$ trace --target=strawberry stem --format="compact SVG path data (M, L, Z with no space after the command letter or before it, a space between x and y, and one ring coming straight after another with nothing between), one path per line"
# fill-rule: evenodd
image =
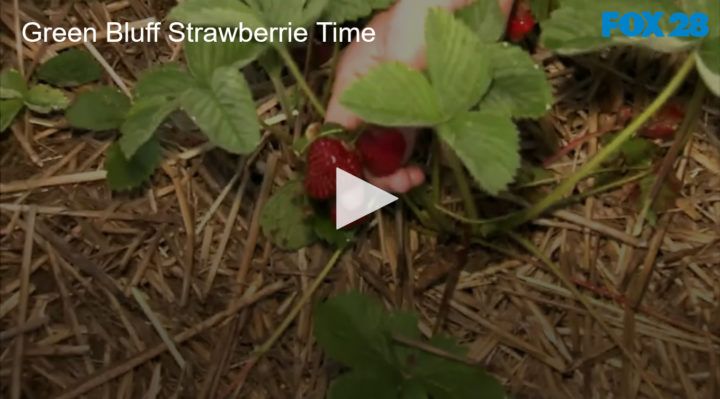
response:
M678 154L689 138L692 132L692 128L699 117L706 90L706 85L701 81L696 84L694 92L688 107L688 112L686 113L681 125L677 130L675 139L665 158L647 195L642 198L643 205L632 234L638 236L641 232L646 217L656 199L665 179L672 168L674 161Z
M465 212L470 219L478 219L478 211L472 195L471 189L467 179L462 165L454 152L448 150L448 159L461 195L465 208Z
M325 108L309 86L303 74L300 70L285 46L279 44L274 46L274 47L280 56L302 90L308 98L320 116L324 118L326 113Z
M696 60L694 54L690 54L687 59L664 89L646 109L633 121L627 126L607 145L558 187L542 200L501 224L494 225L487 233L491 234L501 230L509 230L534 219L561 201L564 196L573 190L578 183L589 175L611 156L618 151L623 144L648 120L655 114L680 87L692 70Z
M268 352L302 310L308 303L313 295L317 290L339 259L341 254L344 252L344 248L338 248L331 257L312 283L310 287L305 291L300 299L273 333L263 344L261 347L256 350L242 371L243 376L246 376L249 371L258 361L263 356Z

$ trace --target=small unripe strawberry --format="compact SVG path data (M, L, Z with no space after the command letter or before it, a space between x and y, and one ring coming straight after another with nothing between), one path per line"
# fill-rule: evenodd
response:
M399 169L402 164L406 149L406 144L404 136L398 130L392 129L369 129L362 134L356 142L356 146L362 157L365 166L374 176L384 176L392 174Z
M307 172L304 185L309 196L316 199L327 199L335 195L336 185L336 168L339 168L351 174L360 177L362 170L362 165L359 155L355 152L348 149L341 141L328 138L320 138L312 143L308 151L307 160Z
M535 24L535 20L532 14L528 11L522 11L510 18L508 25L508 35L511 41L518 43L529 33L533 30Z

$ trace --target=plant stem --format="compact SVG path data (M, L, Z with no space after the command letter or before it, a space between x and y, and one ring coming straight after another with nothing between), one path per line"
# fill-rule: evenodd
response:
M294 117L292 113L292 109L289 99L287 95L287 90L282 81L280 74L275 70L266 69L267 72L276 93L281 106L286 116L287 125L292 127L293 123Z
M461 195L463 200L467 216L471 219L478 219L478 213L468 181L467 181L463 167L455 153L451 151L447 151L448 155L448 159Z
M700 114L706 90L705 84L700 80L696 85L692 98L687 108L685 117L675 133L676 136L673 143L666 156L647 195L642 198L642 208L633 231L633 235L638 236L642 231L645 219L656 199L665 179L672 168L675 160L681 148L685 145Z
M441 148L441 144L437 136L434 136L432 147L432 172L431 176L432 190L432 202L436 205L440 204L441 197L440 164Z
M328 103L332 93L332 88L334 80L336 75L339 62L340 44L339 42L334 43L330 72L328 76L328 84L326 84L323 95L323 104Z
M509 220L503 222L502 226L496 225L488 233L494 233L498 230L508 230L525 223L537 217L551 207L558 203L568 193L573 190L577 183L589 175L614 153L619 150L623 143L629 139L649 118L653 116L678 89L692 70L695 63L695 54L690 54L687 59L664 89L644 111L624 129L606 146L601 149L598 153L558 187L542 200Z
M254 357L258 359L267 353L301 311L303 307L307 304L339 259L340 255L344 252L344 248L338 248L333 254L325 266L299 300L272 335L256 352Z
M299 85L314 107L320 116L324 118L326 112L324 107L312 90L309 86L303 74L300 70L285 46L279 44L274 47Z

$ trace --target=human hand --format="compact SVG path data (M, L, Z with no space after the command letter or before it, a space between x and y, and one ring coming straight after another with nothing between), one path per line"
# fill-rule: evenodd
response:
M376 38L372 43L360 42L351 44L341 56L327 111L326 122L338 123L348 129L356 129L362 121L355 115L340 104L340 96L353 82L381 63L389 61L402 62L414 68L421 69L426 67L424 34L425 28L425 18L429 8L440 7L453 11L468 5L475 0L399 0L393 7L376 15L369 24L375 30ZM416 165L407 165L387 176L374 176L366 170L365 175L369 182L385 190L397 193L404 193L423 183L425 179L424 171ZM412 153L417 133L416 129L401 129L406 142L405 162ZM514 0L497 0L503 15L507 18L511 11Z

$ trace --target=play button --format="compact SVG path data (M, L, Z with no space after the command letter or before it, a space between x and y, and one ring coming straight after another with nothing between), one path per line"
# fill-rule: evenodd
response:
M383 207L397 200L398 198L364 181L341 169L336 168L336 229L339 229Z

